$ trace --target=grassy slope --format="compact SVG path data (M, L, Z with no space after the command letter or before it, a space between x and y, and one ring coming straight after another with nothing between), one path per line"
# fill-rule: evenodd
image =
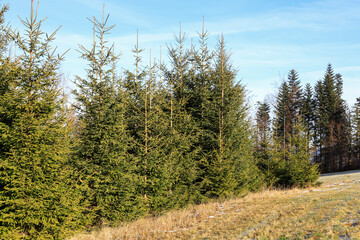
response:
M317 188L305 189L279 190L265 191L248 195L244 198L234 199L189 207L183 210L173 211L157 218L147 218L116 228L105 228L96 233L77 235L71 240L114 239L278 239L305 239L360 239L360 170L338 174L328 174L321 177L322 186Z

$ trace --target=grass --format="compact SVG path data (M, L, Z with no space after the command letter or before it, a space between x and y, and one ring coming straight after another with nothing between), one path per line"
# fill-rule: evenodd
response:
M215 202L196 206L192 206L182 210L173 211L159 217L144 218L117 228L104 228L99 231L88 234L80 234L70 239L73 240L156 239L280 239L360 239L360 171L352 171L344 173L323 175L319 180L324 183L320 187L305 189L269 190L251 194L243 198L231 199L221 202Z

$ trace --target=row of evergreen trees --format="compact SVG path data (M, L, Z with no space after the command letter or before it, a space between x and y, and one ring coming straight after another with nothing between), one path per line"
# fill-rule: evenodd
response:
M113 28L107 26L108 17L103 16L102 20L92 19L94 41L91 47L80 46L81 57L88 62L85 77L76 76L74 94L76 100L73 106L69 107L60 85L62 80L58 70L63 58L51 45L56 33L46 34L41 31L42 20L37 19L36 9L32 8L30 18L22 21L26 29L24 35L4 25L5 6L1 10L0 121L0 158L0 238L5 239L63 238L75 230L105 225L114 225L149 214L156 214L166 210L203 202L209 199L240 195L262 187L262 174L255 166L252 149L251 126L245 101L245 90L235 79L235 72L232 68L222 37L216 51L209 50L206 43L208 35L204 29L199 35L199 47L184 48L186 37L180 32L175 46L169 46L170 65L166 66L161 62L150 60L146 67L141 67L141 49L137 43L133 51L135 57L134 70L129 70L119 77L117 63L119 57L114 51L114 47L106 41L105 36ZM9 49L10 44L16 51L16 57Z
M286 169L290 169L302 161L307 164L309 158L313 164L307 169L309 177L315 176L317 164L321 172L329 172L349 170L360 168L359 155L359 141L360 127L359 123L360 97L350 110L342 98L343 81L341 74L335 74L331 65L329 64L322 79L318 81L313 89L308 83L303 90L298 74L295 70L289 70L287 80L283 81L278 91L274 105L274 113L272 117L270 103L264 101L258 103L256 117L256 133L257 146L255 151L259 160L258 164L261 169L268 169L267 176L268 184L285 183L291 185L296 182L296 173L287 172ZM285 172L285 182L279 174L280 170ZM298 155L304 160L290 160ZM282 161L278 159L276 154L280 154ZM304 179L303 185L308 181ZM292 173L292 177L286 176Z
M6 6L1 9L0 121L0 239L61 239L79 229L90 229L95 226L116 225L139 217L206 201L210 199L241 195L262 188L266 180L275 186L305 186L315 182L318 176L317 165L310 163L309 131L295 112L292 125L286 128L287 133L281 133L281 126L276 124L276 133L269 134L269 106L263 103L265 124L258 128L261 133L261 145L255 144L252 124L245 98L245 89L236 79L236 72L232 67L222 36L215 51L207 47L208 34L203 27L197 45L185 48L186 37L181 31L176 38L176 44L168 46L169 64L150 58L146 67L142 67L142 50L137 40L133 50L134 58L134 68L120 75L117 66L119 58L112 45L106 41L106 36L114 26L107 26L108 17L104 15L101 20L91 19L94 40L92 46L80 46L81 56L88 64L83 77L75 76L74 103L70 107L61 87L62 78L58 70L64 56L57 53L51 45L56 33L46 34L41 31L42 20L37 19L36 9L32 8L30 18L22 21L27 30L22 34L4 25ZM9 49L10 45L15 46L17 55L13 55Z

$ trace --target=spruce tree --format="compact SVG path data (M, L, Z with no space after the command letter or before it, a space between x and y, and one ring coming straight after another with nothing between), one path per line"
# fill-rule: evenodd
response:
M193 119L198 124L199 130L198 143L204 153L204 154L213 148L213 140L211 137L211 132L213 127L211 109L213 107L211 103L213 100L213 87L212 83L213 67L212 61L215 54L208 48L207 43L208 37L209 35L205 28L203 23L202 31L198 33L199 37L199 49L192 50L191 59L194 67L191 74L192 78L188 82L187 86L189 94L189 99L186 107Z
M286 183L288 178L287 159L287 152L284 147L283 140L277 136L277 131L279 128L277 125L282 122L278 120L278 115L275 110L275 117L273 120L273 125L270 143L269 146L268 156L269 158L266 165L266 169L260 166L260 168L263 172L265 176L265 182L268 187L279 186L284 186Z
M310 161L311 156L309 148L309 143L310 139L302 122L299 116L299 119L294 126L294 131L290 138L291 143L291 147L289 149L287 165L288 173L289 175L285 181L285 185L292 186L303 187L307 187L314 184L320 175L318 169L318 164L314 163Z
M290 70L289 72L287 81L282 83L278 93L276 106L277 118L277 123L278 129L276 130L278 139L282 141L284 148L287 148L289 144L289 137L293 131L293 126L295 125L298 118L297 117L300 113L300 105L302 96L302 92L300 84L300 80L298 78L298 73L294 70Z
M193 118L191 113L195 113L189 98L193 97L190 93L192 88L190 81L194 79L194 71L191 67L190 57L192 53L185 48L186 34L182 33L180 28L179 36L175 36L176 45L168 45L168 53L171 65L167 68L163 68L164 79L168 94L165 107L165 111L167 112L170 132L168 138L166 147L168 152L169 161L174 163L175 168L174 175L174 185L173 189L174 195L178 197L179 205L182 206L188 203L199 203L205 201L205 197L201 194L202 184L201 176L202 172L201 165L204 157L201 151L201 147L197 144L199 137L199 129L196 122Z
M265 101L261 102L257 102L256 122L256 126L258 135L258 140L259 144L268 142L270 126L270 104Z
M310 143L313 118L313 104L311 86L307 85L305 90L305 94L303 95L296 70L290 70L287 81L282 84L279 91L275 108L276 112L274 132L275 138L273 138L271 150L267 178L268 185L293 186L295 185L303 187L308 184L313 184L318 177L317 166L310 163Z
M300 109L302 97L303 92L302 94L301 84L299 79L298 74L294 69L290 70L290 71L288 75L288 84L290 92L289 93L289 108L288 119L290 120L286 121L291 125L289 132L291 135L293 128L293 127L297 122L299 118L298 117L300 114Z
M352 129L353 127L352 134L352 143L353 149L352 164L353 168L359 168L360 166L360 98L358 98L357 97L356 102L353 108L352 117Z
M286 138L288 133L287 126L291 126L288 124L288 120L287 118L289 110L289 101L290 103L289 88L288 83L284 81L280 86L276 101L275 109L275 113L276 117L275 120L276 122L274 126L276 127L275 131L277 140L282 143L284 149L287 141Z
M342 93L342 82L341 75L335 74L331 65L329 64L325 73L323 80L318 81L315 87L316 107L315 113L316 119L316 137L315 142L319 153L316 160L321 164L321 171L324 172L338 171L346 169L349 164L349 160L347 152L349 151L349 140L347 136L349 135L349 123L346 111L346 105L340 94Z
M306 187L314 184L319 176L318 164L313 162L311 158L311 153L309 147L310 136L307 132L306 128L301 120L301 116L298 116L298 119L293 126L293 130L292 134L288 136L289 142L290 143L288 147L284 149L281 141L273 136L268 153L269 158L267 168L268 169L263 168L262 170L264 173L266 182L269 187L277 186L278 187Z
M128 152L130 141L126 126L125 111L127 104L127 100L123 91L121 79L117 77L114 67L119 55L114 54L113 45L108 46L105 36L114 26L107 27L108 16L103 15L102 21L98 21L95 17L90 20L93 25L93 43L90 49L80 45L81 57L89 63L85 78L77 76L75 81L77 88L73 91L77 101L76 105L79 117L78 144L75 148L74 164L78 170L79 180L82 184L84 213L88 220L87 224L95 225L114 224L119 221L131 219L142 213L141 199L137 194L137 184L139 180L134 173L136 166L128 156Z
M187 114L191 117L192 129L196 131L196 135L192 136L192 148L200 154L194 155L193 160L196 164L197 169L196 178L197 176L196 183L199 187L203 196L206 195L205 185L207 184L207 166L208 160L212 157L214 148L216 146L217 142L213 135L216 128L214 124L214 116L213 112L216 111L212 102L214 101L213 78L213 61L214 53L208 48L207 43L209 35L205 29L204 22L203 23L202 31L198 33L198 42L199 46L191 46L188 59L189 63L188 71L184 80L185 85L185 89L187 93L183 112Z
M0 121L1 141L0 186L0 239L37 239L64 238L73 230L79 227L78 200L78 195L71 180L72 171L68 164L69 148L67 140L66 114L63 108L63 100L60 87L61 77L57 71L64 55L56 55L56 50L50 46L55 37L55 32L49 35L42 32L41 25L44 20L37 21L37 9L34 9L32 3L30 19L21 20L27 30L24 35L7 28L7 36L13 41L18 50L16 59L2 59L2 64L0 72L2 82L0 100L1 104Z
M214 88L213 103L214 108L213 119L214 130L213 135L216 140L216 145L213 151L213 155L208 160L208 170L207 168L209 182L206 194L212 197L224 197L238 194L243 191L256 189L261 183L259 170L254 167L255 163L253 155L250 129L250 124L247 113L248 107L245 101L245 90L243 86L234 79L236 75L230 63L229 53L226 50L223 36L219 41L215 62L213 81Z
M314 132L315 128L314 123L315 125L315 115L314 111L315 107L315 101L313 96L313 92L310 84L308 82L305 87L304 93L301 101L300 114L301 114L303 123L309 138L313 141ZM311 140L309 143L310 148L310 144Z
M265 175L266 179L270 176L270 158L271 136L270 127L271 123L270 114L270 105L265 101L262 102L257 102L256 123L256 143L254 151L255 156L257 160L259 168Z
M136 174L140 177L139 188L146 211L156 213L174 206L170 206L174 200L172 192L173 182L172 176L174 163L169 160L168 151L167 147L170 133L170 122L166 111L166 95L161 86L157 81L156 67L151 58L151 49L150 56L149 66L140 69L141 59L140 53L144 50L139 48L138 41L133 51L135 55L135 69L134 73L127 71L126 76L126 88L130 95L130 99L128 108L126 112L126 118L128 122L128 130L131 135L133 143L131 148L129 149L133 160L136 164Z
M12 124L14 117L15 117L11 110L12 107L15 107L15 103L13 101L14 97L12 93L12 89L15 80L19 74L19 67L17 59L13 59L9 58L8 53L8 44L10 39L6 32L6 28L4 26L4 14L8 9L8 5L6 5L1 8L0 13L0 58L1 62L0 69L1 78L0 87L0 102L1 100L0 109L0 124L2 133L8 132L9 128ZM0 146L0 151L1 159L5 158L10 146L6 142L6 138L7 134L3 134L1 139Z

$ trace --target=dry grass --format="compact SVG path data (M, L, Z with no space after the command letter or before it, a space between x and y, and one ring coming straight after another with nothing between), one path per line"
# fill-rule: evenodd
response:
M350 173L327 175L321 177L322 186L317 188L305 189L277 190L267 190L249 195L243 198L227 200L223 202L217 202L196 206L192 206L182 210L170 212L160 217L147 218L136 221L117 228L105 228L100 231L89 234L79 234L70 240L86 240L145 239L305 239L360 239L360 171L354 171Z

